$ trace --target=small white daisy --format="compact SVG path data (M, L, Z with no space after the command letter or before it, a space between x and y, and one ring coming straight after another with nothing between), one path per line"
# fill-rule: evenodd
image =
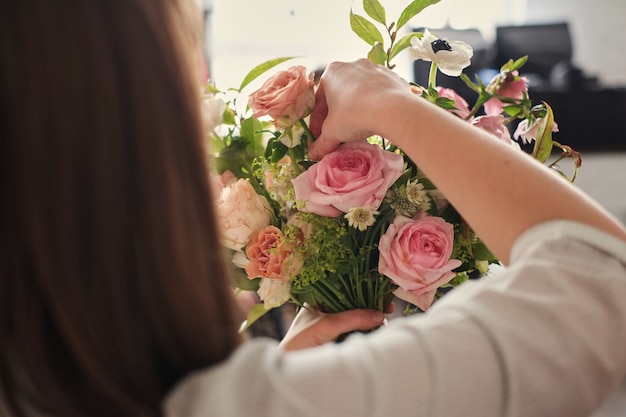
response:
M408 182L406 188L407 199L413 204L419 206L419 209L423 211L428 211L431 207L431 203L428 194L427 190L425 190L423 184L416 182Z
M375 216L379 214L379 212L371 208L365 207L355 207L357 208L352 208L345 214L345 218L348 220L349 226L356 228L361 231L365 231L367 228L375 223Z

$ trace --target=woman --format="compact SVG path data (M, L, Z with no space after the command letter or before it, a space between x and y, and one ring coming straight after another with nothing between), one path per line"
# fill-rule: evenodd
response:
M500 257L512 263L504 278L459 288L422 317L402 319L369 337L351 337L346 343L288 353L283 351L325 342L347 330L378 325L383 317L360 310L344 316L301 316L280 350L269 340L241 343L237 330L239 320L222 263L202 148L195 60L198 39L188 29L197 15L185 0L69 0L57 2L31 0L0 5L0 78L1 196L3 204L0 220L0 382L4 415L103 416L238 416L467 415L496 416L587 415L624 375L626 308L621 301L626 289L626 231L599 208L542 167L412 95L407 83L385 70L365 62L331 65L321 82L311 124L319 138L311 150L318 157L344 140L361 140L372 132L385 135L405 149L438 185ZM554 385L567 377L568 386ZM486 190L473 186L480 180Z
M222 362L241 342L237 329L241 321L221 259L204 156L199 108L200 76L196 71L200 37L199 14L192 0L71 0L65 1L29 0L0 3L0 192L2 204L0 219L0 384L0 416L7 405L16 413L21 409L61 416L158 415L164 395L188 372Z

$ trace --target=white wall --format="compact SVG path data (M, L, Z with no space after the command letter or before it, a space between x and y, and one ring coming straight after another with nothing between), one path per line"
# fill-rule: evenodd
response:
M219 87L225 88L236 85L253 66L265 60L279 56L300 56L305 57L292 63L302 63L312 70L334 60L350 60L362 57L367 53L368 46L351 32L348 19L352 0L212 0L214 9L211 41L213 57L213 76ZM566 20L570 22L574 47L574 62L588 74L597 76L604 85L626 86L626 0L443 0L428 8L410 23L415 26L440 27L449 24L455 28L479 27L488 40L492 40L495 24L535 23ZM391 17L396 18L409 0L381 0ZM397 60L399 74L411 78L410 61L406 58ZM359 12L360 0L354 0L355 11Z
M236 85L253 66L265 60L279 56L304 56L298 61L313 70L335 60L351 60L366 56L369 46L352 33L349 24L350 7L354 4L354 12L363 15L360 0L341 0L213 0L212 48L214 80L220 88ZM484 31L487 38L491 37L493 30L493 22L506 23L519 23L525 12L526 0L444 0L429 7L413 19L407 26L436 28L449 24L456 28L477 27ZM387 11L388 20L396 20L411 0L381 0ZM412 77L412 69L408 54L403 54L396 61L398 73L408 78Z
M536 23L561 20L567 20L570 25L574 47L574 62L587 72L598 77L603 85L613 85L626 86L626 0L527 0L527 21Z

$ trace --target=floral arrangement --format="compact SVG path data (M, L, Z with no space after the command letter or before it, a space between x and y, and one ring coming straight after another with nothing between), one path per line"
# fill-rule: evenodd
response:
M381 137L372 137L366 142L344 144L318 161L307 159L307 145L315 139L309 130L306 119L315 102L315 80L304 66L294 66L271 75L259 89L247 95L247 103L239 103L251 81L291 58L277 58L253 68L238 88L222 91L209 84L204 101L207 127L210 131L213 182L217 195L217 214L222 227L222 241L233 270L235 286L240 289L257 291L262 302L251 310L246 323L251 323L267 311L289 301L301 306L308 304L330 313L356 308L367 308L386 311L394 295L409 302L414 311L424 311L448 289L469 279L487 274L489 264L499 262L438 189L402 151ZM510 145L521 149L520 142L539 161L546 163L556 146L563 152L550 166L558 170L558 162L569 157L575 164L573 180L580 162L580 154L553 140L551 135L558 130L551 108L547 103L533 103L528 96L527 79L519 74L526 57L507 62L496 77L486 83L479 79L471 80L462 72L471 62L472 48L465 43L441 38L427 30L400 35L401 28L422 10L439 0L415 0L406 7L397 20L388 23L385 9L378 0L362 0L366 17L350 12L350 23L354 32L371 46L367 58L393 70L392 60L406 49L413 60L420 59L432 62L430 76L425 85L413 84L414 92ZM437 71L452 76L460 76L478 96L472 107L453 90L436 86ZM507 125L518 123L512 136Z

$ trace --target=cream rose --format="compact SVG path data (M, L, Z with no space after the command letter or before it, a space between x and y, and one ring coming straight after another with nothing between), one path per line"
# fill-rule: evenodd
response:
M252 234L259 231L270 224L272 212L269 204L265 198L257 194L247 179L240 179L227 186L223 187L216 203L217 223L221 225L222 233L222 244L227 247L234 250L241 250L247 243Z
M262 279L257 293L259 297L264 303L264 307L267 309L278 307L288 301L291 295L291 286L290 282L285 282L268 279Z
M286 70L280 72L268 79L260 88L249 96L248 104L256 117L269 116L273 119L276 128L290 128L300 119L308 115L315 104L314 81L312 76L307 76L306 68L302 66L294 66Z

